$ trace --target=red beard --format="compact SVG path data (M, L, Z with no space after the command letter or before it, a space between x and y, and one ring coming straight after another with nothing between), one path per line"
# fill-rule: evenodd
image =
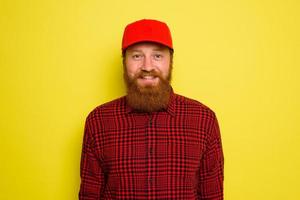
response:
M159 73L157 73L153 70L149 72L142 71L132 78L128 76L127 72L128 71L124 70L124 78L127 88L127 94L126 99L129 106L135 110L143 112L153 112L165 109L168 107L169 100L170 94L172 89L170 83L170 73L166 79L162 77ZM138 85L137 80L140 76L149 75L159 78L159 83L155 86L142 86Z

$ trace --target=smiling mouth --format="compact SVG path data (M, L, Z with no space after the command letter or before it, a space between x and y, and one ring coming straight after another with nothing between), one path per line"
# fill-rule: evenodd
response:
M157 84L158 82L158 78L157 76L147 75L143 75L145 76L140 76L138 79L139 84L141 84L143 86L152 86Z
M156 78L156 76L152 76L146 75L147 76L142 76L139 78L147 80L152 80Z

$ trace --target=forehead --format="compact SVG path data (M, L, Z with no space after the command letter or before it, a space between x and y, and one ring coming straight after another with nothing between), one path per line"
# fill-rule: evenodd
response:
M146 50L159 51L169 51L169 48L163 45L157 43L151 42L143 42L139 43L129 46L126 51L142 51Z

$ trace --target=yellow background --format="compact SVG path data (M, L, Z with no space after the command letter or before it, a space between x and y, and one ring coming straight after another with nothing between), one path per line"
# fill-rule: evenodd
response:
M175 51L173 79L173 87L176 92L196 99L211 107L217 114L221 128L225 158L225 200L293 200L300 199L299 181L300 177L300 93L300 53L300 25L299 20L300 0L228 0L190 1L134 0L130 1L114 0L105 1L101 0L0 0L0 93L1 127L0 150L0 200L76 200L79 187L79 166L84 122L88 113L98 105L125 94L122 76L120 46L123 29L127 23L143 18L152 18L166 21L170 26L173 36Z

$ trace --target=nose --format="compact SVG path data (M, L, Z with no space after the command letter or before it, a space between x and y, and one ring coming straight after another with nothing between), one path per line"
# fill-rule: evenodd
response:
M142 66L142 70L147 71L151 71L154 67L152 63L151 56L144 56L143 65Z

